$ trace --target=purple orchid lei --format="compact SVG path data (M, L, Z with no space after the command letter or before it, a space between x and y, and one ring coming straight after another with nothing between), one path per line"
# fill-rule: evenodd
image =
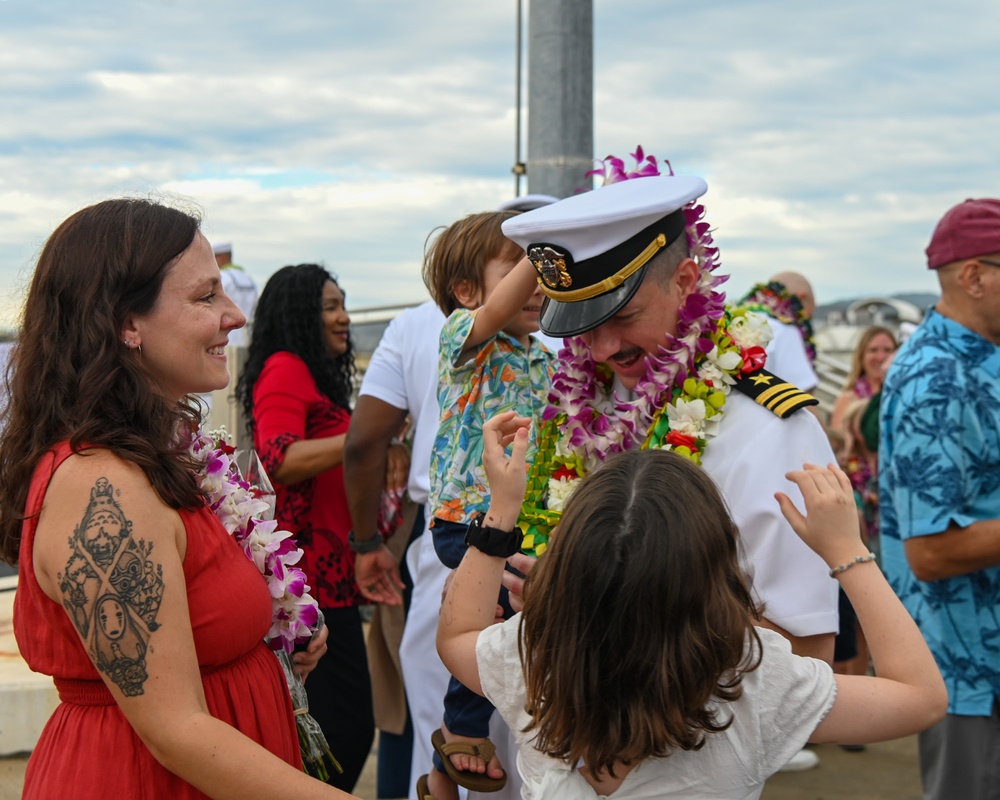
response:
M296 642L308 641L319 619L318 604L310 594L305 573L296 566L304 554L289 531L277 529L277 521L262 518L270 509L269 504L255 497L253 487L243 479L233 458L235 450L225 443L226 431L203 433L199 431L192 439L188 453L203 466L196 476L199 487L206 496L208 504L228 532L240 546L248 559L254 563L266 581L272 601L272 624L267 636L270 649L292 653Z
M667 334L657 353L645 358L646 371L635 387L636 400L623 400L614 393L609 373L596 363L581 338L568 338L559 354L559 362L548 397L549 404L543 412L543 422L565 415L563 433L555 448L564 455L570 455L586 469L614 454L642 445L654 417L667 404L689 376L696 374L696 361L701 361L717 346L712 336L725 313L725 295L716 290L728 277L713 274L720 262L719 252L713 241L703 205L695 200L684 207L685 227L691 256L700 266L697 289L687 297L679 310L676 334ZM660 174L654 156L645 156L641 146L632 154L638 168L626 173L622 160L611 156L602 161L604 167L587 174L605 175L605 183ZM664 161L669 173L674 174L668 162Z
M610 155L600 162L601 166L587 172L584 177L602 176L602 186L639 177L656 176L661 175L655 155L645 155L642 145L638 145L636 152L630 154L636 163L636 167L630 171L625 170L624 160L615 156ZM673 176L673 172L668 160L662 162Z
M223 429L206 433L198 432L192 437L188 453L203 466L196 474L199 487L206 496L209 507L265 578L272 601L272 623L266 638L282 669L292 702L304 771L324 782L330 778L329 763L341 774L343 769L331 751L322 729L309 713L308 698L291 658L295 644L308 641L322 623L318 603L310 596L305 572L294 566L304 555L290 532L277 529L277 521L263 517L272 510L270 504L256 497L257 488L243 478L234 459L235 449L226 443L228 433Z
M666 333L656 353L645 356L645 371L633 390L634 399L619 398L614 391L614 375L608 364L596 363L581 337L565 339L537 436L537 446L518 523L524 534L523 551L541 556L568 498L585 475L609 456L636 448L668 449L699 465L710 440L718 434L728 396L740 375L762 368L767 360L765 348L773 336L764 316L743 308L726 308L724 294L717 289L728 277L714 274L721 261L701 204L695 200L683 208L689 253L699 267L697 286L679 307L676 333ZM633 155L638 168L628 172L619 158L610 157L595 172L611 182L659 174L654 156L645 156L640 146Z

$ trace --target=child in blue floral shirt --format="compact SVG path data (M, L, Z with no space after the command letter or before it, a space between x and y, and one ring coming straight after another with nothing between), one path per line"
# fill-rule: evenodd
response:
M430 504L434 518L431 529L438 557L450 568L457 567L466 550L465 536L470 522L489 507L489 492L482 466L482 425L490 417L509 408L526 417L538 417L544 407L553 370L553 353L531 335L537 331L542 299L537 273L518 246L503 236L501 224L512 212L489 212L467 216L444 230L431 245L425 257L423 277L431 293L448 318L441 332L439 371L440 426L432 450ZM487 738L493 705L452 678L445 699L444 724L433 736L435 770L418 784L439 800L458 797L455 783L478 792L500 789L507 779ZM504 593L499 600L505 617L512 614Z

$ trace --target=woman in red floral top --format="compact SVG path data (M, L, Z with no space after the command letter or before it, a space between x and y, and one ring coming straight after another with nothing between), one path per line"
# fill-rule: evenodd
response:
M258 300L247 362L236 392L252 425L254 445L276 489L276 515L280 526L294 532L305 554L303 566L329 627L329 649L306 683L311 713L318 721L345 773L332 775L329 782L349 792L353 788L368 755L375 734L370 680L358 606L365 602L354 581L354 557L346 542L352 526L343 483L343 448L349 422L354 358L344 294L332 275L315 263L283 267L271 277Z

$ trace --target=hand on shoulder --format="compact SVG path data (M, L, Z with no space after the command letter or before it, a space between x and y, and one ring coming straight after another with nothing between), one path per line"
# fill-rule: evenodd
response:
M803 469L788 473L786 477L799 486L806 508L806 515L801 514L786 494L778 492L775 496L786 519L802 540L831 566L843 563L868 552L860 539L860 526L850 480L840 468L835 466L821 467L806 463Z

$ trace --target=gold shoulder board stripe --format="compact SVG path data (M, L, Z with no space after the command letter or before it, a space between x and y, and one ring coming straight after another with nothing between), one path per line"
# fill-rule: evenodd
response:
M795 386L762 369L748 375L743 375L737 380L735 388L782 419L786 418L803 407L818 405L819 400Z
M793 413L801 408L814 405L818 405L819 401L811 395L801 391L797 391L795 396L787 400L771 410L782 419L786 418Z
M786 382L782 382L768 388L762 392L755 398L757 402L763 405L767 404L776 397L781 397L789 391L798 391L797 387Z

